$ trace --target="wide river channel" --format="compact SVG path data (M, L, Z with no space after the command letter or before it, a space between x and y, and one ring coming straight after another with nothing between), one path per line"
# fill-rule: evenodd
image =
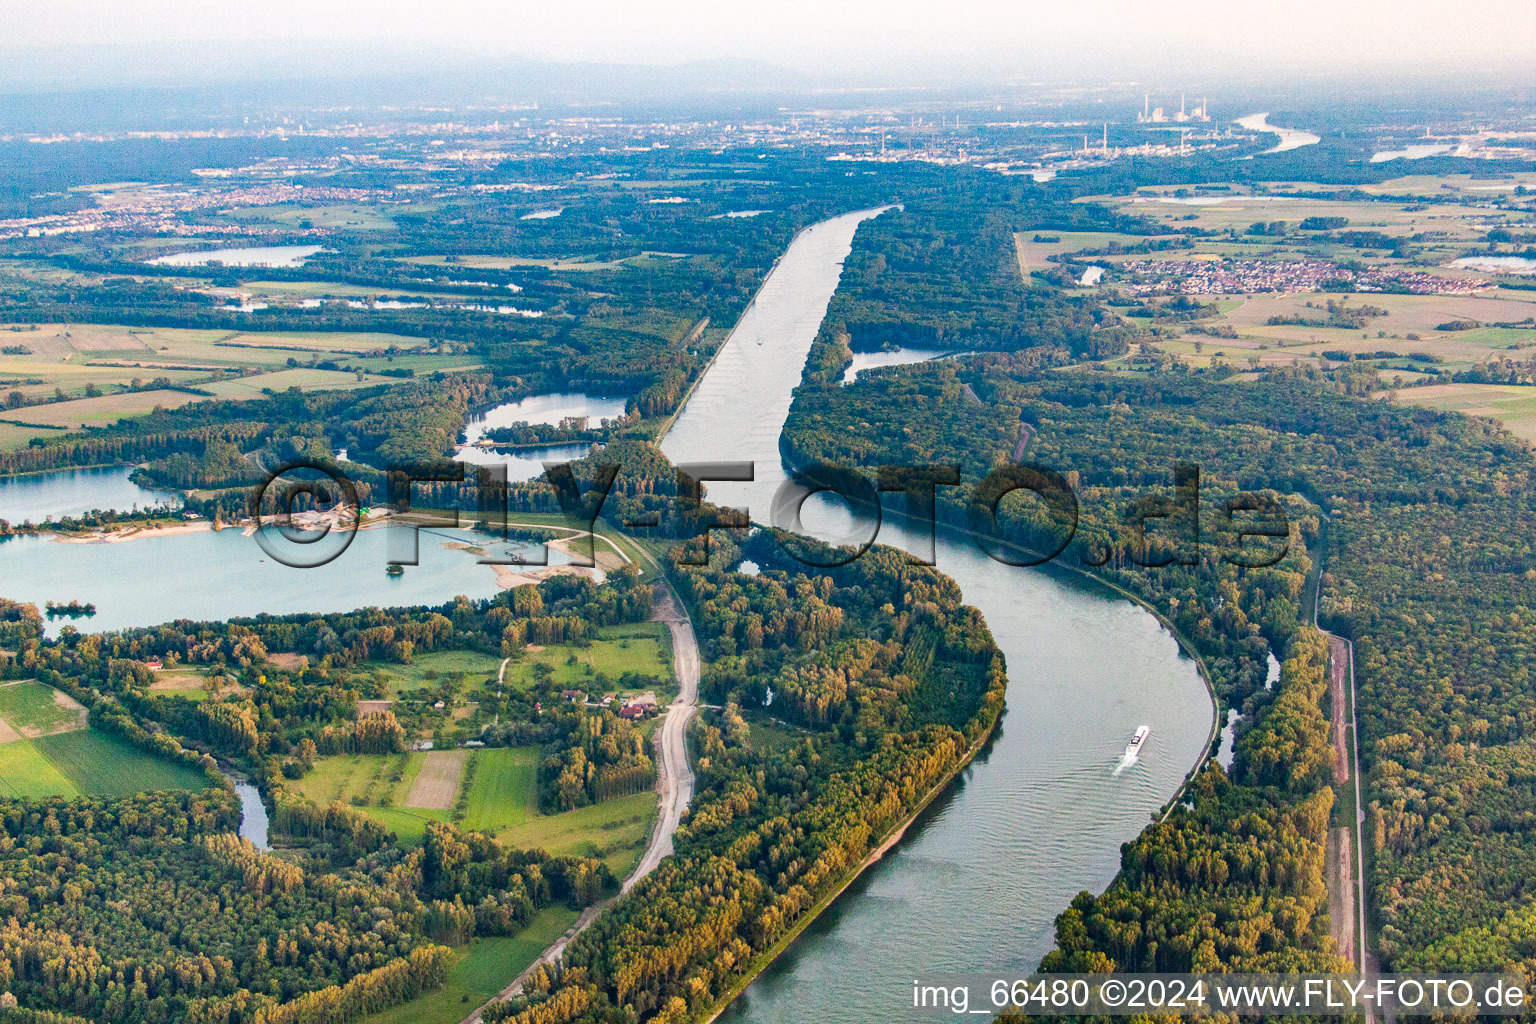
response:
M1198 757L1212 726L1213 708L1194 662L1183 655L1176 640L1143 608L1073 574L1010 567L991 560L966 539L939 536L936 566L960 585L966 601L982 610L1008 663L1008 710L992 742L953 786L928 807L891 852L862 875L720 1018L736 1024L837 1021L881 1024L910 1018L911 980L924 975L1031 971L1052 944L1054 919L1080 890L1104 890L1118 871L1120 849L1172 795ZM878 212L864 211L824 221L798 236L776 266L662 445L673 462L755 461L754 484L713 484L710 496L767 520L770 495L783 476L778 443L801 371L860 222ZM848 528L846 513L808 503L804 525L821 536L835 536ZM1138 760L1125 763L1125 744L1140 724L1152 729ZM888 520L879 540L921 550Z
M1029 971L1051 946L1053 921L1078 891L1105 889L1118 869L1119 850L1174 793L1198 756L1212 725L1212 707L1196 669L1170 634L1145 610L1071 574L1009 567L990 560L967 540L940 536L936 563L984 614L1008 662L1008 710L992 741L956 782L927 808L893 850L865 873L724 1013L723 1021L880 1024L908 1019L911 980L924 975ZM446 537L422 536L420 564L396 580L384 577L386 531L363 531L343 557L320 571L270 565L251 537L230 531L83 545L30 536L0 544L0 596L28 600L89 600L99 604L96 618L73 621L83 631L146 625L177 617L203 618L447 601L456 593L482 598L496 591L493 574ZM778 445L796 383L860 222L879 211L863 211L827 220L801 233L779 261L663 443L674 462L756 461L757 483L712 486L714 500L747 507L767 519L767 497L783 476ZM82 486L116 488L115 498L150 504L163 496L137 492L121 470L106 477L71 471L0 485L0 518L36 518L80 508ZM807 507L806 526L818 532L848 528L838 507ZM1126 762L1123 748L1140 724L1152 730L1138 760ZM913 546L898 530L885 528L880 541Z

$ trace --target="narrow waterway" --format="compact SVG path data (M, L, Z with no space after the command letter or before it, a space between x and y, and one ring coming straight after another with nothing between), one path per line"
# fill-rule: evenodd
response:
M940 536L936 561L986 617L1009 666L1008 711L992 743L951 788L928 808L893 851L866 873L724 1013L721 1020L753 1023L825 1021L879 1024L905 1019L912 979L922 974L1029 970L1050 947L1054 919L1078 891L1106 888L1118 869L1120 845L1135 836L1173 793L1196 759L1212 726L1212 708L1194 663L1183 656L1175 639L1145 610L1078 576L1010 567L991 560L965 539ZM754 460L757 480L751 484L714 484L710 495L723 504L749 506L758 519L767 519L772 491L783 478L778 442L807 351L824 314L858 223L876 210L831 219L800 235L786 252L662 445L675 463ZM824 536L845 535L851 523L840 506L807 508L806 529ZM1138 759L1124 764L1125 743L1140 724L1152 732ZM888 524L880 540L921 551L917 539Z
M242 811L242 818L239 830L240 837L251 841L258 849L265 850L270 849L269 840L269 821L267 812L256 787L248 781L234 781L234 787L241 803Z

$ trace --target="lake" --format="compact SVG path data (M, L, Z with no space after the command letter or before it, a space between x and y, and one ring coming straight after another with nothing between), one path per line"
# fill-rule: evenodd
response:
M0 518L14 524L30 521L40 523L49 518L77 517L89 512L113 510L123 512L160 506L180 507L180 497L177 493L143 488L129 479L132 466L73 469L0 478Z
M216 262L227 266L285 268L300 267L311 257L325 249L319 245L298 245L294 246L270 246L199 250L164 255L145 261L152 264L175 266L201 266Z
M586 455L592 447L586 443L570 443L512 449L491 449L474 447L489 429L511 426L520 422L555 425L570 417L587 417L594 427L602 420L623 417L628 399L594 397L579 393L550 393L503 404L472 416L464 427L465 441L456 450L454 460L474 465L507 465L509 482L533 479L543 473L543 463L573 461Z
M112 542L73 542L46 535L12 537L0 543L1 596L38 605L75 600L97 604L95 617L46 619L51 636L70 623L85 633L154 625L178 619L217 620L266 614L339 612L367 606L439 605L460 595L484 599L499 592L492 567L477 564L477 555L443 546L452 542L484 545L493 555L513 550L536 562L544 558L543 544L505 543L463 530L424 531L419 534L419 565L408 565L401 577L386 576L389 561L411 557L410 530L402 526L358 530L350 546L335 560L317 568L293 568L273 560L254 538L235 528ZM570 557L552 550L549 562L564 565Z
M1370 159L1370 163L1377 163L1386 162L1398 159L1415 160L1450 153L1455 147L1451 144L1436 144L1410 144L1399 150L1379 151L1374 153Z

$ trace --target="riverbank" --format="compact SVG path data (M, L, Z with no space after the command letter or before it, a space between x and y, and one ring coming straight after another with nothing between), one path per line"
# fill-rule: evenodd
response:
M1209 669L1202 656L1186 636L1152 604L1132 591L1085 568L1053 561L1020 568L1048 573L1066 572L1104 588L1148 612L1176 642L1180 651L1194 663L1211 705L1211 725L1200 753L1173 794L1168 798L1159 817L1159 821L1166 820L1186 788L1209 758L1213 747L1220 735L1224 718L1220 698L1215 689ZM969 528L937 520L933 525L939 532L963 536L980 547L981 542L1038 558L1043 553L1020 546L1016 542L990 535L981 534ZM888 510L881 506L881 522L894 519L904 524L928 528L928 523L915 521L900 508ZM790 454L781 443L781 456L785 466L795 471Z
M897 823L876 847L826 895L820 899L772 946L754 958L745 975L712 1005L704 1024L711 1024L783 953L791 947L801 934L849 888L864 872L877 863L902 840L911 826L939 795L946 791L992 738L1003 714L999 711L968 750L964 758L931 788L910 814Z

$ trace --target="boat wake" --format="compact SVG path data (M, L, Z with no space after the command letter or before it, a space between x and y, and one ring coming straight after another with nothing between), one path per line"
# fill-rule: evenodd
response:
M1121 760L1112 775L1117 776L1138 761L1140 751L1150 732L1150 728L1143 724L1135 732L1125 750Z

